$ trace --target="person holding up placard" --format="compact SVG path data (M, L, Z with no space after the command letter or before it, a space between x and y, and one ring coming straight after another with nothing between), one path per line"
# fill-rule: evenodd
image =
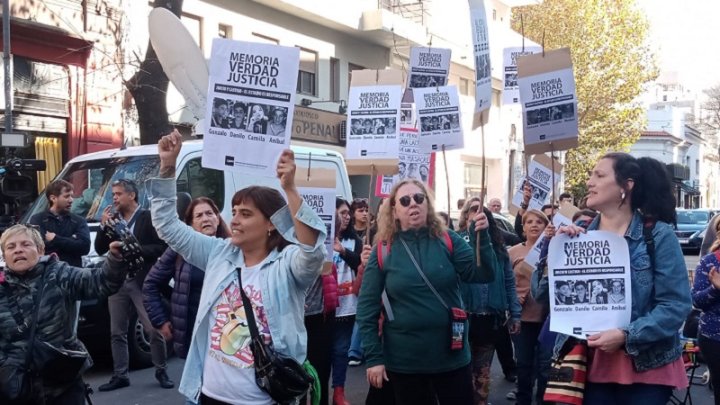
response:
M464 311L458 281L489 283L495 278L491 266L476 266L475 250L456 234L447 230L435 212L432 196L421 181L407 179L394 186L378 217L377 247L373 249L366 267L358 304L357 317L366 358L368 383L379 389L390 379L398 404L427 405L472 405L473 397L467 316ZM473 247L477 231L481 233L480 254L482 263L489 263L494 252L487 230L489 223L484 213L478 213L474 218L474 231L470 236ZM387 296L381 338L378 321L383 305L381 299L383 295Z
M631 297L632 314L630 324L623 328L611 329L588 336L587 343L590 349L584 398L584 405L633 403L666 404L673 389L686 387L688 382L681 356L682 352L678 332L691 309L691 297L684 258L671 224L675 222L675 201L669 177L664 165L652 158L637 158L625 153L610 153L601 158L595 166L587 182L588 192L587 206L600 212L587 229L613 232L624 237L629 247L631 271L631 284L624 286L626 295ZM581 226L571 225L558 228L558 232L574 236L586 230ZM569 336L559 334L555 347L556 357ZM650 231L653 244L648 246L644 233Z
M198 233L178 219L176 211L176 188L175 175L176 161L182 145L181 135L175 131L161 139L158 145L160 160L159 178L149 180L148 189L151 195L153 224L162 238L191 264L206 271L197 315L179 390L185 396L194 403L213 404L275 404L269 393L256 383L255 359L261 351L273 351L295 370L306 360L307 347L304 320L305 292L320 275L325 255L326 226L313 209L306 204L295 186L295 159L292 151L286 149L280 157L276 169L280 184L287 197L287 203L278 190L267 187L251 186L236 192L232 200L231 238L221 239ZM249 327L251 319L255 319L256 328Z

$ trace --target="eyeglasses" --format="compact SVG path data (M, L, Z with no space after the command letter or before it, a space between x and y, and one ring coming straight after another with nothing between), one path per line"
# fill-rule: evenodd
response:
M470 205L469 212L475 213L478 212L478 211L480 207L479 205L472 205L471 207Z
M425 194L421 193L417 193L410 195L406 195L397 199L397 200L403 207L407 207L411 204L411 199L415 201L418 204L423 204L426 198Z

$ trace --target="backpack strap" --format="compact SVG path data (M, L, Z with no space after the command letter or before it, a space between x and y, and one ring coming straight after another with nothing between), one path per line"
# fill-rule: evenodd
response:
M643 226L643 232L644 240L646 244L646 249L650 259L652 267L655 268L655 246L654 239L652 233L656 223L655 219L649 218L645 218Z
M444 230L443 234L443 238L447 248L451 256L452 256L453 252L453 245L452 240L448 232Z
M377 253L378 267L380 271L383 271L383 264L385 260L389 254L391 246L391 244L386 241L379 241L377 245Z

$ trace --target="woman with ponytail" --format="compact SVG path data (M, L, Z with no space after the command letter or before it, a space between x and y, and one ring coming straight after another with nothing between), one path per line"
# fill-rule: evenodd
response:
M692 291L693 304L702 311L699 322L699 346L702 354L708 366L712 380L712 386L714 391L715 403L720 403L720 270L720 238L716 237L711 246L707 255L703 256L695 271L694 283ZM720 221L715 221L710 225L719 236Z
M630 291L632 299L631 321L626 327L607 330L588 336L589 358L584 405L620 403L666 404L674 388L686 387L688 383L681 357L682 351L678 332L691 309L691 298L684 257L672 227L675 222L675 199L669 177L664 165L652 158L637 158L625 153L609 153L598 161L587 182L588 192L587 207L600 212L587 229L611 232L624 237L628 245L631 271ZM574 236L585 231L582 227L571 225L559 228L558 232ZM559 334L555 347L556 356L569 336ZM653 245L648 246L644 233L644 226L651 230Z

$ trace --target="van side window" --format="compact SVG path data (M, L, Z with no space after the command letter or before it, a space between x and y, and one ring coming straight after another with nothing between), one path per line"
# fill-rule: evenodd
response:
M197 158L189 161L182 170L177 179L177 192L188 192L193 199L199 197L204 196L213 200L221 211L223 210L225 190L224 189L224 172L214 169L205 168L201 166L201 159Z

